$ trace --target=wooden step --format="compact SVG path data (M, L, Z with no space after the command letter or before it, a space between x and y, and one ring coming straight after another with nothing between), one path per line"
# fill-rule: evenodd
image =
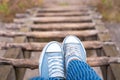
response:
M40 51L44 48L47 43L48 42L32 42L18 43L10 43L4 42L0 42L0 49L4 49L13 48L21 48L25 50L36 51ZM94 41L82 41L83 44L86 49L97 49L101 48L105 45L113 45L113 43L112 42L108 42Z
M29 26L27 26L34 30L41 30L39 31L44 30L76 30L89 29L93 29L95 27L95 23L91 23L85 22L87 23L59 23L55 24L57 23L45 24L32 24ZM5 26L5 28L10 29L19 29L23 27L24 26Z
M85 12L89 10L90 8L85 6L85 7L80 6L82 7L72 6L67 7L69 6L63 6L65 7L61 7L47 8L37 8L29 9L25 12L29 12L28 13L32 11L36 11L41 13L48 12L56 12L54 13L61 12L71 12L72 10L72 12L76 11L80 11Z
M38 61L29 59L16 59L8 58L0 57L0 64L7 64L15 66L13 67L24 68L37 69L39 65ZM103 66L108 65L114 63L120 63L120 58L118 57L107 57L103 56L105 57L95 57L87 58L87 62L89 65L94 67L99 66Z
M33 21L35 23L61 23L72 22L70 23L79 22L77 23L82 22L92 22L92 17L88 16L81 16L79 17L33 17L29 19L14 19L14 23L23 23L30 20L31 21Z
M56 23L58 24L52 23L54 24L36 24L30 25L31 28L37 30L75 30L88 29L92 29L96 26L95 25L94 23L58 23L60 24Z
M81 16L90 15L90 13L88 12L83 12L77 11L75 12L65 12L53 13L38 13L37 12L36 17L41 17L45 16L49 17L54 16Z
M45 31L37 32L39 31L29 32L18 32L4 31L0 31L0 36L2 36L6 37L4 36L9 37L22 36L24 36L36 38L63 38L67 36L68 35L75 35L79 37L88 37L97 35L98 33L102 33L105 31L101 32L100 32L96 30L82 30L80 31Z

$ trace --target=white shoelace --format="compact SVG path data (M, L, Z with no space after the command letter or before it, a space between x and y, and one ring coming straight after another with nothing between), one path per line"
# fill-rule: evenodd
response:
M48 61L49 75L51 77L63 77L64 79L64 67L63 58L61 56L57 56L55 57L50 57L49 56Z
M69 58L66 63L68 66L68 63L72 60L76 59L80 60L84 60L84 57L86 56L83 56L80 50L80 45L76 44L75 45L71 44L67 44L66 47L65 51L66 49L66 56L65 54L66 60L68 56L74 56L70 58Z
M67 55L66 53L65 57L73 55L75 55L79 57L81 56L81 53L79 52L81 52L79 48L79 45L72 45L68 44L70 45L66 45L66 51Z

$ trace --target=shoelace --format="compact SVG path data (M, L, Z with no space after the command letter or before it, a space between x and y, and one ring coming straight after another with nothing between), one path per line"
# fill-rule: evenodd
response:
M66 57L74 55L75 58L80 58L78 59L84 60L85 56L83 55L82 54L80 50L80 45L78 44L73 44L75 45L71 44L66 44L66 48L65 49L67 54L64 56Z
M66 51L67 55L66 53L65 57L73 55L80 56L78 55L82 56L80 54L80 50L78 46L79 45L75 45L67 44L66 47Z
M57 56L55 57L50 57L49 56L48 61L49 75L51 77L64 77L64 68L63 64L64 66L63 59L61 56Z

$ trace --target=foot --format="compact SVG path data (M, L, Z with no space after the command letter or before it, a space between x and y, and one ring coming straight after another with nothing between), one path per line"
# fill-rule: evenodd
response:
M63 49L65 57L65 66L67 67L69 62L72 60L79 60L85 62L86 62L86 52L84 47L82 43L80 40L78 40L80 39L75 36L70 35L72 36L68 36L64 39L63 44Z
M48 43L43 50L39 60L39 69L40 77L47 79L51 77L65 78L64 77L64 59L61 47L59 43L54 41L49 43Z

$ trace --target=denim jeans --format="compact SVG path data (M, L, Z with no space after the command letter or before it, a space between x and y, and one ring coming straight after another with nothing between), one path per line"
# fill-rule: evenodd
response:
M48 79L47 80L101 80L101 79L96 73L87 63L77 60L73 60L69 62L68 67L66 70L66 76L65 74L66 78L66 79L63 78L51 77ZM47 79L45 79L41 77L35 77L29 80L45 80Z

